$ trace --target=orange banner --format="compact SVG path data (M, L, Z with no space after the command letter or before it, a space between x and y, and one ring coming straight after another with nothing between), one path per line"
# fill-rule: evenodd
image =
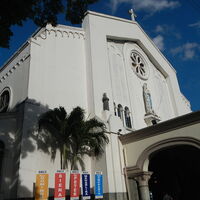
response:
M40 170L42 171L38 171L36 175L36 179L35 192L35 200L48 200L48 181L49 175L48 175L46 170Z

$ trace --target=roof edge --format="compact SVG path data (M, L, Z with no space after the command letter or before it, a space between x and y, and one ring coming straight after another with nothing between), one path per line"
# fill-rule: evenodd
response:
M200 122L200 111L195 111L197 112L192 112L185 115L180 116L157 124L152 126L143 128L132 132L125 135L120 136L119 139L121 140L122 144L128 144L128 143L137 141L142 140L146 138L152 137L156 135L163 134L163 133L171 131L185 127L189 125L191 125L196 124Z
M172 71L173 69L175 73L177 73L175 69L169 61L160 50L155 44L153 41L146 33L137 21L134 21L122 18L109 15L96 12L88 10L85 14L85 16L90 15L106 18L119 21L132 24L136 24L139 28L144 34L148 39L150 42L159 53L166 62L168 63L169 67L171 67Z
M24 51L22 50L27 47L30 42L29 43L30 38L35 37L38 33L42 31L42 29L44 29L44 27L42 28L37 28L36 31L32 34L31 35L18 49L4 62L2 66L0 66L0 74L15 58L22 52L20 51Z
M122 18L109 15L96 12L88 10L85 14L86 17L89 13L89 15L99 16L100 17L107 18L115 20L124 22L134 24L139 24L135 21L134 21Z

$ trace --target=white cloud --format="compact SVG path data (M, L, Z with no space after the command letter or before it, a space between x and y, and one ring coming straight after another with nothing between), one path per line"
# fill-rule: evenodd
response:
M155 32L158 33L163 33L165 29L164 26L158 25L157 25L155 29Z
M157 25L155 29L156 34L157 33L161 33L166 34L170 33L170 34L175 31L174 29L176 28L172 25L164 24L161 25Z
M199 28L200 30L200 21L197 22L192 24L189 24L190 28L191 27Z
M133 1L131 0L110 0L110 6L113 13L115 13L119 5L123 3L130 3Z
M110 2L111 8L113 13L117 10L118 6L123 3L128 3L132 5L130 6L136 10L143 10L147 12L156 13L154 12L160 11L166 9L171 9L175 8L181 4L177 1L171 0L110 0Z
M170 9L177 7L179 5L178 1L161 0L132 0L133 2L133 7L135 3L135 5L136 9L141 10L154 11L154 12L169 8L172 8Z
M176 39L180 39L181 37L181 35L178 31L174 25L163 24L161 25L157 25L154 30L155 33L164 35L168 37L171 36L175 37Z
M183 60L188 60L193 59L197 54L199 50L200 52L200 45L196 43L191 43L189 42L180 46L170 50L170 52L174 55L179 55L181 56Z
M164 50L164 40L163 36L159 35L157 36L154 38L153 37L153 41L158 48L162 51Z

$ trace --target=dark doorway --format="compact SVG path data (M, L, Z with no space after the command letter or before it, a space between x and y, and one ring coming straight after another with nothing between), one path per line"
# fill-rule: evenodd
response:
M2 167L3 163L4 149L4 144L1 140L0 143L0 190L1 188L2 174Z
M200 179L200 149L190 146L182 145L184 146L178 146L164 149L151 155L150 160L149 167L149 171L153 171L153 175L149 181L149 188L153 195L153 200L195 200L200 199L200 187L199 183Z

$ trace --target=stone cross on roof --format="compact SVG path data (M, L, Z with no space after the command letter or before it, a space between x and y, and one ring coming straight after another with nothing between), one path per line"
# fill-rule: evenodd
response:
M130 8L129 13L131 16L131 20L134 21L136 20L134 19L138 16L134 13L134 11L135 10L131 9Z

